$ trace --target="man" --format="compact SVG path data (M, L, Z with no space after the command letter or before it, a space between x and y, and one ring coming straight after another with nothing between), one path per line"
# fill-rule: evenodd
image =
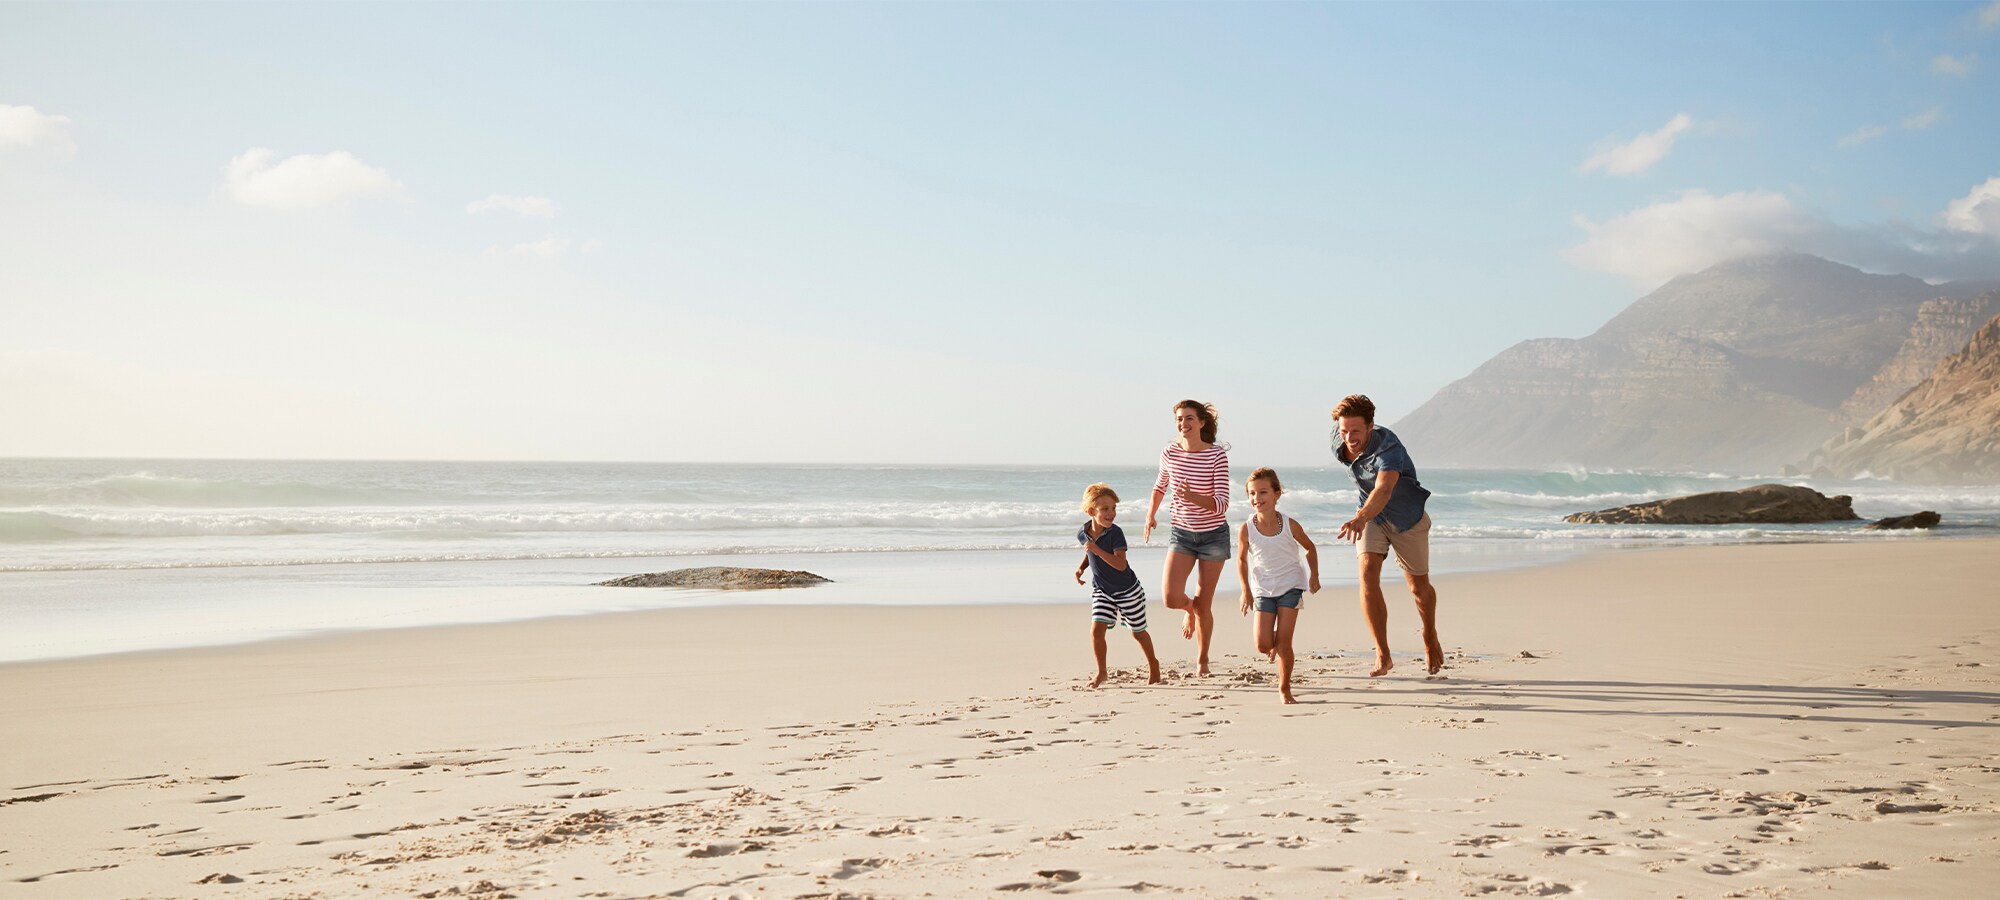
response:
M1393 668L1387 634L1387 610L1381 582L1382 565L1392 548L1416 603L1422 622L1428 674L1437 675L1445 658L1435 626L1436 594L1428 575L1428 538L1431 521L1424 508L1430 492L1420 486L1412 460L1393 431L1374 425L1375 406L1367 396L1356 394L1344 398L1332 411L1335 428L1332 443L1334 455L1347 468L1359 491L1362 505L1354 517L1341 525L1337 536L1357 543L1362 607L1375 644L1378 659L1370 677L1381 677Z

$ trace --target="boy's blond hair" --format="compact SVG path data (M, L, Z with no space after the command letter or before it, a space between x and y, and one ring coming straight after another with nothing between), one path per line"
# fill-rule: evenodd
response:
M1264 480L1268 482L1273 490L1280 495L1284 494L1284 489L1277 473L1271 467L1259 467L1252 472L1246 480L1246 488L1259 480Z
M1121 501L1118 495L1108 484L1100 482L1092 484L1086 488L1080 506L1081 511L1089 512L1098 501L1107 497L1115 504Z

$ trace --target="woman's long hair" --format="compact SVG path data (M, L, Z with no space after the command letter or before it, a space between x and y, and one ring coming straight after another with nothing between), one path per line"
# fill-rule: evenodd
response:
M1219 425L1219 416L1214 405L1191 399L1186 399L1174 405L1173 410L1188 409L1196 413L1203 423L1200 433L1201 440L1206 443L1215 444Z

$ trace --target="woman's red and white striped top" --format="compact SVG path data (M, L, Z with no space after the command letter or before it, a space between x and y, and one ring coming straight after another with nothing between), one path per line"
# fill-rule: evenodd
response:
M1172 525L1190 531L1206 531L1227 526L1226 513L1231 492L1231 485L1227 452L1219 445L1212 445L1207 450L1193 451L1183 450L1177 441L1168 445L1161 453L1158 477L1153 489L1169 498ZM1183 484L1196 493L1213 496L1217 508L1212 511L1180 498L1178 488Z

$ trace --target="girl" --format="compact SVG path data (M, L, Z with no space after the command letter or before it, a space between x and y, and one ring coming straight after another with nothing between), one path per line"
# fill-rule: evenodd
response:
M1166 607L1185 611L1182 636L1198 640L1197 675L1209 676L1209 648L1213 627L1212 600L1224 563L1230 556L1229 532L1225 516L1231 488L1226 448L1216 443L1218 418L1214 405L1186 399L1173 406L1178 439L1163 449L1142 539L1149 542L1162 500L1171 497L1171 538L1163 577ZM1198 569L1198 590L1191 598L1186 591L1187 578Z
M1283 489L1275 470L1266 467L1256 469L1246 482L1246 494L1255 512L1241 527L1238 572L1242 587L1241 613L1248 615L1254 603L1258 612L1255 628L1256 649L1279 663L1281 702L1292 705L1291 680L1294 660L1293 641L1296 620L1305 592L1318 592L1320 586L1315 545L1299 522L1276 511ZM1300 562L1301 550L1306 563L1302 569Z

